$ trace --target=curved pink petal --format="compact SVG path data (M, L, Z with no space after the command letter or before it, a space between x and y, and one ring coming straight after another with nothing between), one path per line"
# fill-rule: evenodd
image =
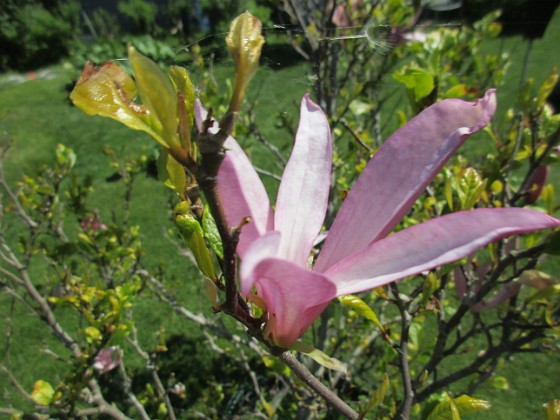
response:
M300 267L292 262L287 260L270 258L263 261L255 267L253 274L256 279L255 285L258 293L267 304L268 318L266 332L277 346L286 348L296 341L322 312L336 295L336 287L328 278L319 273L315 273Z
M273 228L273 215L267 192L252 164L240 146L232 137L228 137L224 145L226 155L218 173L218 187L227 221L231 227L239 226L246 217L250 217L251 221L242 228L237 251L241 259L252 242ZM195 103L195 119L198 130L202 130L202 124L208 115L198 99ZM210 132L217 132L218 128L215 123Z
M246 297L250 292L256 279L254 272L256 266L265 259L273 257L277 257L280 244L281 236L280 232L272 231L255 240L247 250L244 255L239 271L241 293Z
M233 138L229 137L225 142L226 156L220 167L218 175L218 187L227 221L231 227L236 227L247 217L251 218L251 222L243 226L240 237L237 252L241 259L252 242L273 228L273 215L268 196L265 188L245 153Z
M520 234L558 226L560 221L546 214L532 210L515 208L480 209L449 214L403 230L370 245L363 250L339 262L324 273L337 285L337 296L371 289L388 283L462 258L491 242L509 235Z
M332 154L332 148L330 128L326 116L318 105L311 101L308 93L302 99L299 124L293 150L284 172L278 194L275 212L274 229L282 233L282 239L280 249L280 256L295 262L302 266L306 265L310 250L323 224L327 208L330 185Z
M445 100L426 109L394 133L377 152L370 161L345 200L332 226L315 266L315 270L323 272L337 262L387 235L408 211L414 202L446 162L468 136L488 124L496 108L495 90L489 90L483 98L474 103L453 99Z

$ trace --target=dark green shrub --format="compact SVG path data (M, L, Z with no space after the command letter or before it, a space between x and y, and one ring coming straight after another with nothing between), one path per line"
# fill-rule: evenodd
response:
M0 43L3 47L3 52L0 58L0 70L11 69L25 70L55 62L62 57L67 56L72 44L76 42L79 34L79 3L74 0L66 1L53 1L44 5L41 1L33 0L4 0L0 12Z

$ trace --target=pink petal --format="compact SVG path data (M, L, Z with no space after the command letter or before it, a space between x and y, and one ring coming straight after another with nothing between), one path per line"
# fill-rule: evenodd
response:
M281 239L281 233L276 231L271 231L254 241L245 253L239 271L241 293L246 296L250 293L256 279L254 272L256 266L265 259L273 257L277 257Z
M324 273L337 285L337 296L371 289L388 283L456 260L466 256L491 242L509 235L520 234L558 226L560 221L543 213L527 209L506 208L502 209L480 209L449 214L403 230L370 245L363 250L339 262Z
M315 266L315 270L323 272L338 261L362 249L387 235L408 211L414 202L446 162L468 136L488 124L496 108L495 90L489 90L483 98L474 103L453 99L445 100L426 109L393 134L381 147L370 161L344 202L332 226Z
M267 192L247 156L236 141L229 136L224 145L226 152L226 156L220 168L218 175L218 187L228 224L232 227L239 226L245 217L251 217L251 222L243 226L237 250L241 259L252 242L268 231L272 230L273 216ZM202 124L208 114L197 99L195 103L195 119L198 130L202 130ZM215 123L210 132L217 132L218 128Z
M268 196L264 187L250 161L236 141L230 137L225 141L226 155L218 174L218 187L227 221L232 228L238 226L244 218L250 217L251 221L242 228L237 252L241 259L252 242L273 228L273 215Z
M255 269L253 273L257 280L255 284L258 293L266 303L269 317L265 331L276 345L284 348L288 347L299 338L335 297L336 293L336 287L328 278L321 274L312 272L302 268L290 261L270 258L262 261Z
M307 93L301 102L300 120L293 151L284 172L279 190L276 206L274 228L282 233L282 239L280 249L280 255L305 267L311 248L322 226L327 208L331 173L332 149L330 128L326 117L320 107L311 101Z

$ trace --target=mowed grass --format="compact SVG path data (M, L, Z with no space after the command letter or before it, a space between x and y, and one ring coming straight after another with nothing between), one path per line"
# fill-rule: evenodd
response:
M14 182L26 173L33 173L39 165L53 163L56 144L62 143L74 149L78 156L76 171L79 175L94 174L94 190L89 200L90 207L99 209L102 220L109 220L115 211L118 217L124 194L122 183L106 181L115 173L102 151L107 144L123 157L140 153L155 154L155 147L146 135L128 130L113 120L87 117L69 104L67 87L76 74L57 67L58 76L50 80L31 80L20 84L2 85L0 76L0 135L6 134L14 143L5 166L9 180ZM140 225L144 240L146 264L151 267L164 266L170 280L170 286L183 302L191 311L211 313L201 290L198 275L187 259L180 257L176 249L163 233L174 226L170 220L170 192L161 183L142 173L138 178L132 198L131 223ZM510 379L510 391L501 391L485 386L477 393L477 397L491 399L495 409L486 414L476 414L475 418L540 418L540 405L548 399L560 396L560 356L542 354L538 355L519 355L505 365L502 372ZM260 130L287 158L291 142L290 136L277 126L277 113L282 112L296 122L301 94L313 90L304 63L276 70L269 65L261 69L252 84L250 97L259 97L255 111ZM57 346L52 338L44 336L44 328L40 320L31 316L22 305L11 306L8 297L0 297L0 335L4 336L10 328L12 332L9 364L28 392L37 378L56 381L63 366L39 352L47 344ZM138 324L142 342L148 347L156 345L156 333L163 324L168 335L184 333L195 338L199 336L198 328L174 314L168 306L144 295L135 305L135 319ZM527 74L541 82L553 66L560 67L560 54L551 53L558 50L556 36L560 31L560 12L556 14L544 38L533 43ZM511 105L518 88L527 41L518 36L489 43L486 47L494 52L498 47L510 53L514 64L508 74L505 87L498 92L501 112ZM239 138L240 143L247 148L257 165L277 175L282 174L275 158L252 138ZM18 394L11 388L5 375L0 372L0 407L24 404ZM220 89L228 89L224 79L231 74L232 66L225 62L214 71ZM278 183L273 178L264 177L267 187L273 196ZM39 271L37 281L43 281Z

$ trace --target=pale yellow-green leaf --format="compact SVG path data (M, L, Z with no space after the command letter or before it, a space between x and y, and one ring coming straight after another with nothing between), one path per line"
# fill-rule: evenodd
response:
M538 94L536 99L537 103L537 113L541 111L545 104L548 98L554 89L554 88L558 82L559 78L558 70L555 68L553 68L547 78L543 82L539 89Z
M202 221L202 225L205 237L214 252L219 258L223 258L223 247L221 238L217 227L214 219L207 205L206 205L203 212Z
M329 369L342 372L347 372L347 366L340 361L327 355L321 351L308 344L302 343L301 341L297 341L291 345L290 349L300 352L306 355L314 360L321 365Z
M206 277L204 278L205 286L205 291L208 298L210 302L215 310L221 310L221 305L219 299L219 290L215 282L216 281Z
M487 401L480 399L474 398L466 395L462 395L454 399L454 403L461 416L470 413L488 410L491 408L491 404Z
M98 115L114 119L124 124L131 129L143 131L148 134L161 145L165 148L166 144L161 135L161 131L151 116L149 110L144 106L133 102L136 95L134 82L126 72L113 62L107 62L96 69L89 61L85 66L83 72L70 95L71 99L75 106L88 115Z
M202 227L195 217L187 211L183 211L182 204L181 202L175 209L175 219L176 225L187 247L192 251L199 269L204 275L212 280L216 281L217 279L212 258L205 242Z
M55 395L55 391L51 384L43 380L37 380L34 384L33 389L31 393L31 397L34 402L42 406L48 406L52 401Z
M102 336L101 332L96 328L92 326L89 326L85 328L84 332L86 336L86 340L90 343L96 342L101 340Z
M261 403L268 417L269 418L273 418L275 414L275 410L273 405L265 400L263 396L261 399Z
M506 377L497 375L499 376L494 376L489 379L488 381L488 385L495 389L502 390L508 390L510 387L509 382Z
M174 190L179 194L181 198L184 198L184 193L187 186L187 177L185 169L182 165L164 150L160 150L160 154L157 161L158 178L168 187Z
M180 144L177 134L178 123L177 114L177 100L173 85L169 77L159 68L157 64L137 51L134 47L129 46L128 51L129 60L133 70L136 82L136 86L143 104L148 108L160 125L165 143L171 148L179 148Z
M440 286L441 282L438 276L434 273L430 272L426 277L424 281L423 290L422 292L423 296L423 302L426 303L430 299L433 294Z
M551 400L544 404L543 408L545 413L546 419L547 420L560 420L560 400L558 399L553 399L555 400Z
M372 398L370 404L369 402L368 407L372 408L377 406L381 404L383 401L385 397L385 396L390 384L389 377L386 372L383 377L382 381L379 387L375 392Z
M547 301L547 299L551 297L560 293L560 284L556 284L551 286L550 286L538 291L534 294L528 298L527 303L543 303Z
M360 298L354 295L345 295L338 298L339 302L345 306L348 306L361 316L371 321L372 321L384 334L385 330L372 308L365 302Z
M174 86L176 91L181 93L185 101L185 108L189 113L191 117L191 122L194 115L195 91L194 87L191 81L187 71L183 68L178 66L171 66L169 70L169 75Z

